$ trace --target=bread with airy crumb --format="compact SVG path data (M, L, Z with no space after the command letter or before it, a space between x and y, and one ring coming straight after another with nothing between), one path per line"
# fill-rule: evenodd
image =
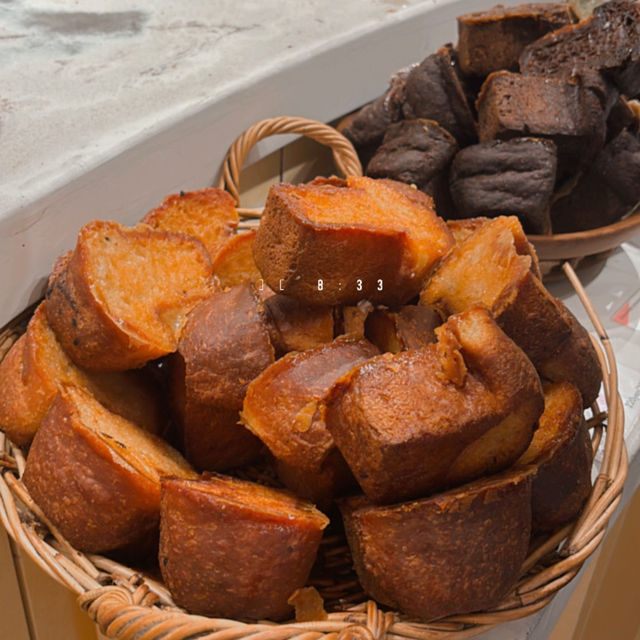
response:
M274 361L274 350L271 344L263 305L251 283L246 282L224 291L215 292L192 311L188 319L176 352L170 359L171 396L176 414L179 437L185 457L199 470L221 471L243 466L257 460L262 449L262 442L239 423L239 415L249 383Z
M122 370L140 367L149 361L175 351L179 337L189 311L213 290L210 258L202 243L192 236L168 231L157 231L145 226L130 228L114 222L92 221L80 230L76 246L69 258L52 273L47 291L47 319L64 349L76 364L92 370Z
M176 603L194 614L228 618L283 620L292 614L292 608L287 602L295 590L304 586L316 556L323 530L330 521L310 504L284 492L230 477L212 475L199 480L168 478L162 482L161 524L159 562L163 577Z
M28 454L23 480L32 497L45 514L73 546L83 551L99 553L145 545L157 535L160 511L160 478L168 474L192 479L196 474L180 454L159 438L140 429L130 422L110 412L85 391L77 387L63 385L38 429Z
M352 304L364 299L385 304L403 303L417 295L427 274L452 245L453 240L444 222L436 216L431 198L418 192L411 198L406 195L407 185L394 186L393 181L350 176L345 182L337 179L318 181L295 186L280 183L271 187L254 244L254 258L268 285L274 290L312 304Z
M327 428L367 497L374 502L389 503L418 497L505 469L519 457L529 444L543 408L543 397L538 375L527 357L494 322L487 310L476 307L449 318L446 323L435 330L438 341L423 348L394 354L386 353L354 369L336 382L325 399L325 420Z
M141 221L157 230L163 230L181 232L191 235L202 241L212 260L233 233L238 224L238 217L235 200L228 192L217 188L206 188L201 190L172 194L166 197L160 205L149 212Z
M103 372L91 372L76 366L65 353L46 320L44 301L36 309L28 324L25 334L16 341L0 365L0 427L16 445L23 446L30 443L60 388L60 384L73 384L83 388L93 395L107 408L155 434L160 434L164 430L165 420L159 398L150 380L143 371Z
M444 493L413 501L386 506L376 506L361 496L347 499L340 504L350 549L359 579L366 593L380 603L402 612L413 619L429 620L451 614L460 614L495 607L515 584L528 550L531 525L531 480L529 471L511 471L502 475L487 477Z

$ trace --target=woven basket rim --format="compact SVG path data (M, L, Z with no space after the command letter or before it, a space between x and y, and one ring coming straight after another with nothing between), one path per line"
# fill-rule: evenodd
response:
M606 412L594 407L588 410L594 453L604 444L601 466L590 495L578 518L541 541L524 562L520 579L514 589L493 610L463 615L456 615L428 623L410 620L406 616L381 609L373 600L363 600L343 611L330 612L326 620L312 622L275 624L268 622L251 624L240 621L191 615L176 607L164 585L108 558L80 552L72 547L48 520L31 498L21 480L26 455L0 431L0 519L11 538L49 575L77 595L79 603L106 635L124 640L146 640L204 638L216 640L240 640L252 636L252 640L330 640L357 637L363 640L378 640L388 635L405 639L428 640L472 637L502 623L528 616L546 606L560 589L572 580L603 539L610 519L620 501L628 466L624 437L624 410L619 392L616 360L609 338L572 267L567 263L563 268L594 326L598 339L592 338L603 374ZM32 306L0 330L0 361L25 328ZM268 136L278 129L305 134L310 121L291 123L291 118L270 119ZM336 152L347 172L357 173L357 167L348 156L355 153L349 143ZM331 137L336 136L343 137L334 130L326 132Z

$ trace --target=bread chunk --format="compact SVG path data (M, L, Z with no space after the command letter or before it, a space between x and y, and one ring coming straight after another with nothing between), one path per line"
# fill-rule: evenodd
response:
M237 233L227 239L217 253L212 263L213 274L222 288L235 286L247 282L252 282L257 288L261 295L267 288L264 284L261 274L255 264L253 256L253 246L256 230L252 230L245 233Z
M502 475L492 476L424 499L387 506L376 506L359 496L345 500L341 505L344 523L356 570L364 590L378 602L400 611L414 619L429 620L451 614L461 614L493 607L513 588L519 576L521 566L527 554L531 527L531 479L528 471L511 471Z
M152 433L159 434L164 430L165 423L159 399L151 383L143 371L109 372L90 372L76 366L65 353L46 320L45 302L38 306L30 320L25 334L16 341L0 365L0 427L16 445L24 446L30 443L58 392L62 384L73 384L81 387L93 395L106 407Z
M277 294L268 298L265 302L265 309L271 341L278 357L292 351L303 351L332 341L334 337L334 309L329 306L305 304L293 298L281 294Z
M211 265L208 253L200 241L187 235L166 231L157 231L147 227L129 228L114 222L92 221L80 230L76 247L68 261L51 275L47 292L47 319L64 349L76 364L92 370L122 370L140 367L149 361L175 351L180 333L190 310L212 291Z
M374 502L387 503L419 497L506 468L527 448L543 407L542 391L537 373L525 355L499 328L484 309L474 308L451 318L435 331L439 341L422 349L382 355L356 368L338 380L326 398L326 426L367 497Z
M421 302L433 306L445 317L479 304L489 308L498 324L524 351L536 367L540 367L571 333L571 327L559 303L546 289L537 275L539 271L517 218L511 216L496 218L485 223L456 246L442 262L426 284L421 295Z
M368 164L366 174L374 178L388 178L413 185L434 198L437 214L442 215L441 200L446 197L447 183L446 177L449 167L458 147L452 135L432 120L417 119L415 120L404 120L389 126L386 132L382 143Z
M464 218L482 216L517 215L526 233L545 234L551 233L550 202L555 186L557 161L555 144L549 140L530 138L514 138L506 141L498 140L469 146L459 151L454 158L449 177L451 194L457 215Z
M464 73L480 76L486 76L495 71L502 70L518 71L519 59L525 46L549 32L573 23L575 19L568 4L564 3L543 3L541 4L524 4L513 7L496 6L488 10L475 12L463 15L457 17L458 33L458 42L457 47L460 66Z
M490 74L484 84L477 100L479 140L484 143L496 139L506 140L517 137L549 138L557 146L557 178L561 180L574 173L578 167L587 165L604 145L606 130L606 114L599 99L579 76L571 79L528 76L502 71Z
M593 457L591 441L584 422L581 395L576 387L566 382L544 383L545 408L531 444L515 464L516 469L532 465L536 470L532 484L532 514L534 530L554 530L577 517L591 490L591 469Z
M620 219L630 212L640 201L640 136L624 130L607 144L585 171L575 187L571 192L555 201L551 209L551 221L555 233L565 233L592 229L610 224Z
M307 351L289 353L269 367L249 385L245 398L242 413L242 423L264 442L275 458L309 471L318 471L334 445L333 439L325 426L323 399L336 380L353 368L378 354L377 348L368 341L349 336L342 336L327 344L320 345Z
M239 224L235 201L231 195L222 189L212 188L206 188L201 190L180 193L167 196L160 205L148 213L141 222L150 226L155 229L186 233L200 239L213 259Z
M430 55L410 71L405 83L405 101L403 107L403 117L408 120L421 118L435 121L455 138L461 147L478 141L474 118L466 96L464 87L456 70L456 60L455 53L451 45L445 45L434 54Z
M379 348L381 352L387 352L396 353L410 349L418 349L436 341L435 328L443 322L436 311L426 306L406 305L393 310L384 308L376 309L369 314L365 322L365 337Z
M282 184L271 186L254 246L254 256L258 267L272 289L311 304L352 304L364 299L384 304L403 303L417 295L427 274L452 245L453 240L444 222L436 216L431 199L403 184L362 177L350 177L346 180L317 181L297 186Z
M568 76L584 69L592 69L603 70L615 74L634 67L640 60L640 8L636 2L625 0L612 0L594 8L592 16L574 25L567 26L552 32L530 44L524 50L520 59L520 68L522 73L545 76L562 75ZM628 88L622 75L622 91L626 93ZM630 97L634 94L626 94Z
M150 543L157 535L160 511L160 477L168 475L190 478L197 476L185 460L164 441L140 429L130 422L108 411L91 396L80 388L65 385L56 397L36 434L28 454L23 480L33 499L73 546L84 551L98 553Z
M184 455L198 470L220 471L246 465L256 460L262 449L262 442L239 423L244 397L250 382L274 362L274 351L270 341L263 307L252 285L247 282L222 292L215 292L191 312L171 364L171 386Z
M330 521L310 504L281 491L229 477L212 475L204 479L192 480L169 478L163 480L159 561L163 577L176 603L194 614L230 618L283 620L293 612L288 600L295 590L304 586L315 558L323 530Z

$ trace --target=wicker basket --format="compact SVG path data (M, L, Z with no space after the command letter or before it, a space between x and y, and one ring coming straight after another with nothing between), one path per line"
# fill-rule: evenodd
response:
M588 409L586 418L592 433L593 449L604 448L601 466L590 496L577 520L539 542L524 563L519 582L498 606L489 611L453 616L430 623L419 623L394 612L382 611L374 602L366 600L351 569L351 558L343 538L335 537L323 540L320 553L327 578L312 582L325 599L328 617L319 621L281 624L265 623L247 624L239 621L190 615L175 606L167 589L160 583L110 559L77 551L65 540L32 500L20 479L25 467L25 454L0 432L0 519L11 537L44 571L76 594L79 603L107 636L127 640L187 640L196 638L218 640L313 640L357 637L366 640L385 638L426 640L470 637L502 623L532 614L550 602L558 590L572 580L603 539L609 521L619 502L627 470L627 456L623 438L624 413L619 393L615 358L608 337L570 265L565 265L564 272L573 285L593 323L599 338L593 341L603 370L606 410ZM238 175L245 155L257 140L276 133L301 133L332 147L339 170L348 175L362 172L356 155L349 142L331 128L316 122L294 118L278 118L260 122L243 134L232 147L225 161L221 183L238 199ZM0 360L24 329L33 309L29 309L0 331ZM256 212L243 210L244 226L255 224Z

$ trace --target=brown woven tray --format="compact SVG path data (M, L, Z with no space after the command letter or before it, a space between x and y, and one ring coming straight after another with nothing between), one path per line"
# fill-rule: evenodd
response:
M603 446L602 462L590 496L578 519L550 536L540 540L522 566L521 577L514 589L493 610L449 617L432 623L416 622L394 612L381 610L373 601L366 599L351 569L351 559L344 539L336 536L322 541L320 555L324 576L312 582L324 598L329 613L326 620L300 623L263 623L247 624L240 621L190 615L175 606L167 589L155 580L105 557L82 553L71 547L31 499L21 480L26 456L0 432L0 519L11 537L46 573L75 593L79 603L107 636L124 640L245 640L332 640L356 637L362 640L377 640L383 638L425 640L468 638L505 622L532 614L550 602L559 589L572 580L603 539L609 521L619 502L627 471L627 456L623 438L624 416L618 385L615 357L607 335L571 266L565 263L564 270L586 310L598 335L593 341L603 370L606 409L589 408L585 417L591 430L594 452ZM300 133L332 147L338 168L345 174L361 174L360 164L350 143L330 127L305 119L284 117L262 121L243 134L231 148L225 161L220 184L238 199L238 183L241 166L247 152L257 140L276 133ZM0 331L0 361L23 331L32 312L31 307ZM241 209L244 226L253 226L259 212Z

